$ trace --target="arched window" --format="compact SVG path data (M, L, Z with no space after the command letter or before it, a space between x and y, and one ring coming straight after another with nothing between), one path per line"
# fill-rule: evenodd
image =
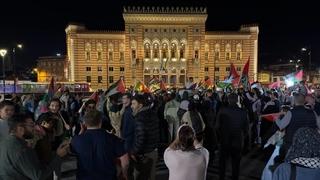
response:
M97 58L98 60L102 60L102 44L101 43L97 43Z
M150 44L148 43L147 42L144 46L144 51L145 55L144 58L146 59L150 59Z
M242 46L239 42L236 46L236 58L237 60L241 60L242 58Z
M219 60L220 58L220 44L215 44L214 54L214 58L215 60Z
M176 61L177 46L175 43L174 43L172 43L171 46L171 59L172 61Z
M180 49L180 57L181 61L185 61L186 60L185 55L185 45L186 44L182 43Z
M159 59L159 44L155 43L153 46L153 57L154 61L158 61Z
M91 44L90 43L86 43L85 46L85 60L88 61L90 60L91 56Z
M108 57L109 61L113 61L113 54L114 48L112 47L114 47L112 43L109 43L108 48Z
M226 60L230 60L231 58L231 45L230 44L226 44L225 49L225 58Z
M163 45L162 43L162 58L165 62L167 60L168 56L168 46L165 42Z

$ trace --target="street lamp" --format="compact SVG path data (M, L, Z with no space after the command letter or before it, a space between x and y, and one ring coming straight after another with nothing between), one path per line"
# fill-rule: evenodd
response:
M5 49L0 49L0 54L2 57L2 62L3 68L2 66L3 76L3 97L5 97L5 62L4 64L5 55L7 54L7 50Z

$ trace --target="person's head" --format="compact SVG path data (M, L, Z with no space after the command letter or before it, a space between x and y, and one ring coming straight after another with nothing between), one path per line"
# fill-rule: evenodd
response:
M94 110L90 111L84 115L84 121L87 127L98 127L100 128L102 124L102 113L97 110Z
M231 105L236 105L238 101L238 95L234 93L232 93L228 95L228 103Z
M52 99L51 99L49 103L49 107L48 107L50 112L54 113L58 113L60 111L61 107L61 100L60 102L59 98L54 98Z
M15 106L14 102L7 100L3 100L5 101L0 102L0 118L6 120L7 120L14 115L15 111Z
M206 91L206 97L211 97L213 95L213 91L210 89Z
M19 138L24 139L29 139L33 138L34 128L35 124L33 121L32 116L31 116L27 114L15 114L8 120L9 132Z
M41 126L48 130L52 130L54 126L57 121L57 117L51 116L46 116L41 122Z
M294 102L296 106L300 106L305 104L305 96L301 93L296 93L294 96Z
M131 104L131 100L132 96L130 93L127 93L123 94L122 98L122 102L125 107L129 106Z
M183 125L179 127L177 134L177 136L175 140L169 147L175 150L179 150L186 151L194 150L195 148L194 146L195 134L194 130L188 125Z
M134 113L137 113L140 109L146 105L146 101L144 96L139 94L138 94L134 96L133 97L131 103L131 107Z
M96 101L92 99L90 99L85 102L85 106L86 112L91 111L96 109Z

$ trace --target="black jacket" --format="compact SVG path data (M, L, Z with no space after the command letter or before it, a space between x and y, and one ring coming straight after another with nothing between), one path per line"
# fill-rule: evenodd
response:
M160 140L159 133L159 121L157 116L155 112L151 109L144 107L143 109L134 116L135 124L135 135L133 149L133 154L142 154L151 152L158 147L159 141Z
M220 136L221 145L230 147L241 148L243 143L244 136L247 134L249 127L249 123L247 113L246 111L242 109L235 105L234 106L222 107L219 111L219 112L217 116L217 122L216 127Z

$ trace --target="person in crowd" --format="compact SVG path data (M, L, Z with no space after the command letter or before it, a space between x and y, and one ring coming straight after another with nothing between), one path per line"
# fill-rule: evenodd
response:
M7 180L16 179L16 180L39 179L45 179L51 175L54 169L57 165L61 163L61 158L65 156L68 152L69 146L66 142L62 143L57 149L56 154L52 160L46 165L41 164L35 152L32 148L28 146L26 140L33 138L34 126L35 125L31 116L24 114L17 114L10 118L8 122L10 135L0 144L1 148L0 153L0 179Z
M189 96L188 91L184 91L182 95L182 102L181 100L180 106L177 113L177 114L178 115L180 122L182 118L184 114L184 113L188 111L188 107L190 102L189 100Z
M320 131L315 128L305 127L297 130L293 138L292 144L285 158L285 162L279 165L276 169L273 174L273 180L316 180L320 179Z
M169 95L169 100L165 105L164 114L164 118L167 120L169 129L170 137L170 142L174 139L177 132L177 130L179 126L180 122L179 123L179 118L177 114L178 110L180 106L180 103L176 100L176 96L175 92L171 92Z
M307 127L316 128L317 126L317 117L315 112L305 107L305 97L304 95L300 93L296 93L294 97L295 106L290 110L286 112L283 112L284 116L282 119L277 119L276 123L280 130L284 130L285 128L285 132L284 141L280 151L280 158L283 159L288 150L292 143L293 136L298 129L302 127Z
M305 98L305 107L311 109L311 110L315 110L315 98L311 95L307 95Z
M243 148L243 143L245 135L248 133L249 126L249 122L247 113L244 109L239 108L237 104L238 98L237 94L232 93L228 95L228 107L222 107L218 113L217 118L217 122L216 126L220 139L220 156L219 161L220 169L219 176L220 180L225 180L225 175L226 161L230 155L232 159L232 180L239 180L239 169L241 157L241 153Z
M182 123L191 126L194 130L196 134L196 140L200 143L202 143L203 137L204 136L205 124L196 104L193 100L189 103L188 110L183 116L182 119Z
M318 114L316 115L320 116L320 89L315 89L314 94L315 100L314 111Z
M133 148L131 153L131 157L134 162L134 180L155 180L155 176L156 164L158 156L157 152L157 148L159 144L159 125L158 118L155 112L151 108L150 110L150 105L145 96L138 94L132 98L131 105L135 122L135 135Z
M113 128L115 134L119 137L120 137L120 133L121 121L122 116L124 112L124 108L120 102L119 104L119 94L117 94L110 96L107 100L106 105L108 116L110 120L110 122Z
M77 179L82 180L98 180L102 179L107 180L117 180L117 173L115 161L118 158L120 158L122 167L122 176L126 176L126 168L128 164L128 156L125 150L124 141L114 135L107 132L102 128L102 113L96 110L92 110L84 115L84 119L86 130L83 129L80 133L80 135L74 137L71 142L71 146L72 152L76 154L78 160L77 163Z
M131 101L132 97L130 93L125 93L124 95L123 93L122 100L123 106L125 109L122 118L121 126L120 131L120 137L124 139L125 141L125 148L126 152L130 153L132 150L134 143L135 128L135 124L134 119L132 114L133 112L131 106ZM128 180L133 179L133 162L134 161L130 160L127 172Z
M15 104L11 101L7 100L3 100L5 101L0 102L0 141L5 138L5 137L9 135L9 131L8 120L10 118L14 115L15 111Z
M209 153L206 149L202 147L196 148L194 144L195 137L195 133L191 126L187 125L183 125L178 128L177 136L173 143L165 150L164 157L164 161L169 170L169 180L206 180L206 175L209 159Z

